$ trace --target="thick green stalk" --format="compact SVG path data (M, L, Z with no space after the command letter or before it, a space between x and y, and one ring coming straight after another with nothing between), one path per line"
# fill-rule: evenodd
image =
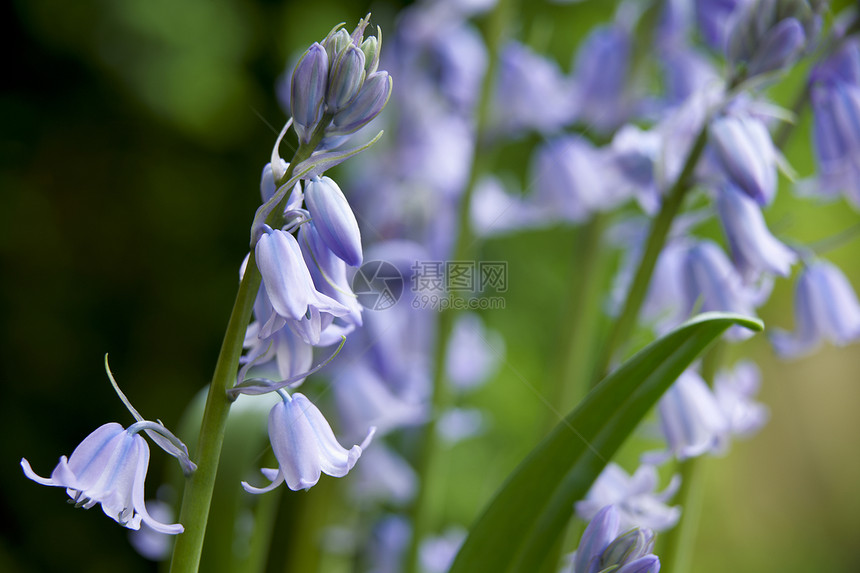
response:
M445 378L445 354L459 306L453 300L449 309L440 310L435 343L434 372L430 420L424 428L416 470L419 477L418 491L410 511L413 532L406 558L406 571L413 573L419 571L418 552L421 540L430 533L430 481L438 448L435 419L450 403L450 394ZM474 149L469 179L460 200L456 241L453 250L451 260L462 261L472 258L475 238L470 228L470 212L471 198L485 159L483 153L488 143L487 136L492 108L492 99L496 78L500 48L512 11L514 0L499 0L488 21L487 36L488 66L483 81L478 106ZM460 297L459 293L451 293L451 297Z
M557 377L555 404L560 411L569 412L590 388L591 376L596 348L595 335L601 323L602 311L602 299L605 294L603 279L606 275L607 257L603 242L603 236L609 217L602 213L596 213L576 234L576 244L573 249L576 255L572 260L572 269L577 279L567 297L568 308L565 314L563 340L561 351L561 375ZM549 420L553 425L557 421Z
M695 547L695 540L701 513L704 494L704 467L708 461L702 457L688 459L678 464L682 481L680 489L674 501L683 507L681 519L677 525L662 536L663 548L660 552L661 570L673 573L686 573L690 571Z
M615 354L623 349L635 327L641 307L647 294L653 272L658 258L668 237L673 220L679 212L686 195L691 186L691 177L707 143L708 123L705 121L687 156L682 171L664 199L657 217L653 221L645 247L622 310L611 329L591 384L596 384L608 372L609 366Z
M185 526L185 531L177 537L170 569L172 573L192 573L197 571L199 565L213 490L231 402L226 392L235 383L246 330L261 281L261 277L252 251L233 307L208 394L195 458L198 468L187 482L179 520Z

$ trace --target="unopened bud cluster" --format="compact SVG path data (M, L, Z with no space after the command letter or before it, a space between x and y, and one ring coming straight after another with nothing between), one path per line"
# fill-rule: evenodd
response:
M292 74L290 90L290 106L295 128L301 144L308 144L319 127L324 129L325 136L343 136L353 133L368 123L382 111L391 93L392 80L388 72L378 70L381 42L381 31L374 37L363 38L367 22L365 17L351 34L340 25L333 29L321 43L316 42L303 54Z
M806 46L817 34L821 22L813 8L807 0L758 0L750 4L741 16L729 35L727 49L727 60L737 70L743 69L747 77L774 71L790 65L800 56Z

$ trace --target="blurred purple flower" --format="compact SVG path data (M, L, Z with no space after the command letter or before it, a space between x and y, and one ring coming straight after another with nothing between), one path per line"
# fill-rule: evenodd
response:
M628 113L625 89L628 77L631 42L627 29L618 23L593 29L577 51L573 68L573 99L576 118L581 122L603 132L612 130L624 121Z
M772 235L767 227L759 206L754 200L730 183L725 183L717 192L716 206L730 249L735 266L747 283L754 281L764 272L786 277L790 274L791 266L797 259L796 254Z
M607 570L616 573L657 573L660 568L660 561L653 553L654 534L650 530L634 529L619 536L620 522L618 511L614 505L608 505L600 510L585 529L578 548L572 558L572 568L563 568L562 573L597 573Z
M645 528L659 532L673 527L680 518L681 508L666 506L667 501L677 492L680 482L680 477L675 475L668 486L660 493L656 492L658 477L655 467L647 464L641 465L631 477L617 464L610 462L600 474L584 500L576 503L576 514L585 521L593 519L600 509L610 505L616 506L619 517L619 526L622 531L637 527Z
M767 407L753 400L760 387L760 371L753 361L745 360L736 364L732 370L725 369L718 372L715 377L714 384L714 395L728 423L731 434L738 437L747 437L759 431L765 424L769 417Z
M819 259L808 263L799 276L795 288L795 333L789 333L778 329L771 333L771 341L777 353L783 357L798 357L809 353L825 339L838 346L843 346L860 339L860 304L853 288L843 273L834 265L826 261Z
M777 154L766 126L761 120L748 116L727 115L715 119L710 126L710 147L719 166L730 181L760 205L767 205L772 202L777 190L777 181L776 164Z

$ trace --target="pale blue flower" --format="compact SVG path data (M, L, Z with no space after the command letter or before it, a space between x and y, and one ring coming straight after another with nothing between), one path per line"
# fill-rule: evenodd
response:
M534 190L533 201L545 211L545 216L550 219L577 222L587 219L593 212L607 210L616 206L629 197L629 189L617 183L611 152L596 148L584 137L572 135L565 135L548 140L536 150L531 167Z
M347 276L347 267L345 262L331 251L320 236L314 220L302 225L300 229L298 239L303 256L315 285L320 292L330 297L349 309L349 313L335 320L335 322L341 321L344 328L362 326L362 307L352 289Z
M657 573L660 569L659 559L652 553L654 545L654 535L650 530L634 529L619 535L620 523L617 507L609 505L597 512L583 534L578 548L572 558L572 568L564 568L564 573L599 573L606 570L615 573Z
M619 527L622 531L632 528L639 527L661 532L672 527L679 521L681 510L678 506L671 507L667 505L668 500L676 493L680 484L680 477L675 475L667 487L661 492L656 492L658 475L654 465L642 464L631 477L617 464L610 462L600 474L584 500L577 502L575 506L577 515L585 521L592 520L600 510L608 505L616 506L619 518Z
M365 126L382 112L388 101L392 92L393 80L387 71L378 71L368 75L362 85L361 89L352 100L334 115L331 126L327 132L332 136L340 136L350 134Z
M573 119L573 112L568 81L564 76L556 63L534 52L530 48L514 41L509 41L502 50L496 95L494 102L497 122L505 128L514 131L531 129L547 133L555 132Z
M798 357L809 353L825 340L839 346L843 346L860 339L860 304L853 288L843 273L834 265L824 260L819 259L808 263L797 279L794 302L795 312L795 330L792 334L778 329L771 333L771 341L777 353L783 357Z
M341 316L348 313L348 309L336 301L316 290L311 276L304 262L299 245L292 235L279 229L269 230L261 235L255 247L256 260L271 304L277 315L285 319L300 321L306 316L310 318L319 317L321 311L335 316Z
M357 46L350 43L335 57L331 66L326 96L327 112L336 113L345 107L356 97L362 86L366 76L364 52Z
M796 254L772 235L768 229L760 208L754 200L730 183L726 183L720 187L717 193L716 206L730 249L735 266L747 282L754 281L763 273L769 273L787 277L790 273L792 264L797 260Z
M337 375L333 387L334 394L341 420L348 433L348 437L363 433L365 428L372 425L382 435L400 427L417 425L426 421L427 415L426 404L404 399L393 390L374 372L362 363L352 364Z
M316 229L321 239L332 252L351 266L360 266L362 261L361 236L355 216L346 198L340 188L331 178L324 176L320 178L314 178L305 185L304 198Z
M766 126L761 120L750 116L727 115L718 118L710 124L710 138L711 148L718 163L728 179L760 205L771 204L777 189L777 154Z
M138 530L142 521L156 531L167 534L177 534L185 530L181 524L165 524L155 520L147 511L144 500L144 486L149 460L149 446L139 431L156 429L157 424L150 422L137 422L125 430L120 424L111 422L101 426L84 439L75 449L70 458L63 455L49 479L35 474L26 458L20 462L26 476L39 484L64 488L77 507L88 509L100 503L104 513L128 529Z
M273 483L260 489L242 481L243 488L250 493L264 493L272 490L285 481L291 490L308 489L317 483L322 473L335 477L343 477L352 469L373 436L376 428L370 428L363 442L347 450L338 443L330 426L318 408L299 392L291 395L281 391L282 399L270 411L268 425L269 436L274 453L279 465L278 469L263 468L261 473Z
M297 64L292 75L290 91L290 110L299 139L301 143L308 143L324 113L324 100L328 86L329 60L325 49L318 43L314 43L305 53Z
M700 241L689 248L681 268L683 303L682 316L691 316L694 311L701 312L717 311L732 312L748 316L755 316L754 308L763 302L769 283L765 282L761 285L749 285L744 283L741 277L721 248L711 241ZM730 339L747 339L752 333L739 327L731 327L727 333Z
M679 460L695 457L707 453L723 453L727 445L730 430L730 426L722 409L705 381L694 370L686 370L657 402L661 428L668 447L667 453L646 453L641 457L645 463L661 463L673 455Z
M811 192L830 196L842 193L856 206L860 206L860 43L848 40L839 51L816 67L811 76L811 100L813 112L813 140L818 166L817 180L808 186Z
M596 28L591 31L577 51L573 68L573 99L576 118L581 122L600 131L611 131L622 122L628 113L628 104L626 99L625 88L629 75L631 43L629 31L622 25L615 24Z
M467 536L467 532L463 527L454 526L448 528L443 534L425 539L421 542L419 550L419 559L423 570L427 573L444 573L448 571Z
M357 475L351 481L351 491L358 503L365 503L369 501L387 504L403 505L412 500L417 489L418 478L414 470L406 460L382 442L378 442L362 454L362 462L356 468Z
M732 435L739 437L747 437L757 432L765 425L769 416L767 407L753 400L759 390L761 381L758 367L748 359L737 363L732 370L725 369L718 372L714 380L714 392L717 402L725 417Z
M455 387L461 390L473 388L485 382L494 372L505 353L504 339L496 332L486 328L480 316L474 313L461 313L456 319L448 344L445 363L446 376Z

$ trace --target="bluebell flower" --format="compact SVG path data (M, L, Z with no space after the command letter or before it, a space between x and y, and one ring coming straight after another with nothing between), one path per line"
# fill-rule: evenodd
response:
M353 364L343 370L336 376L333 391L340 416L347 433L347 437L359 435L369 426L374 426L381 436L401 427L417 425L426 421L427 415L426 404L404 398L391 388L374 372L363 363Z
M149 446L139 432L154 429L160 425L150 422L138 422L126 429L114 422L102 425L83 440L75 449L70 458L63 455L49 479L35 474L26 458L20 462L26 476L39 484L64 488L77 507L88 509L100 503L104 513L122 526L135 530L139 529L142 521L155 531L168 534L177 534L185 530L181 524L165 524L155 520L147 511L144 500L144 486L149 460Z
M760 205L767 205L771 203L776 193L777 187L776 159L777 155L766 126L762 121L750 116L727 115L715 119L710 126L710 144L717 162L730 181Z
M473 191L470 209L471 223L474 233L480 237L498 236L527 229L545 227L549 222L539 204L526 198L515 192L509 192L500 180L495 177L488 175L477 182Z
M591 520L603 508L609 505L615 506L618 512L620 530L640 527L659 532L673 527L679 520L681 511L679 507L671 507L667 505L668 500L676 493L680 484L680 477L676 474L663 492L656 492L658 475L654 465L642 464L631 477L617 464L610 462L600 474L584 500L577 502L575 506L577 516L586 521Z
M748 437L760 430L766 423L769 416L767 407L753 400L759 390L761 381L759 369L754 363L748 360L744 360L737 363L731 370L722 369L715 375L713 392L729 426L729 430L733 436L742 437Z
M733 20L736 16L736 12L741 10L748 5L753 4L756 0L699 0L695 5L696 19L703 38L714 49L723 51L726 47Z
M610 131L623 122L628 113L625 89L629 74L631 43L629 31L622 25L614 24L595 28L591 31L577 51L573 68L573 94L575 115L578 120L600 131Z
M327 133L333 136L341 136L353 133L367 124L380 114L386 105L392 92L393 80L387 71L378 71L367 76L360 90L351 101L340 109L334 116L330 127Z
M304 198L316 229L321 239L332 252L348 264L355 267L360 266L362 261L361 238L359 228L354 214L346 198L340 188L331 178L324 176L320 178L314 178L305 185Z
M657 573L660 568L659 558L652 554L654 543L654 534L650 530L634 529L619 535L620 523L618 512L615 506L610 505L601 509L594 517L584 531L578 548L573 556L572 567L563 569L564 573L599 573L606 570L616 573Z
M777 353L783 357L797 357L807 354L825 340L839 346L843 346L860 339L860 304L853 288L843 273L834 265L822 259L818 259L808 263L797 279L794 302L795 318L795 333L776 330L771 333L771 341Z
M268 320L268 315L264 315L266 317L262 321L258 319L250 324L246 332L244 345L248 352L239 360L243 365L239 372L237 379L241 382L247 377L251 368L263 369L267 372L262 377L273 379L287 380L311 369L313 358L313 347L305 341L289 327L282 327L273 332L265 334L261 331ZM258 301L267 299L264 292L258 297ZM291 387L299 386L304 379L299 379ZM274 364L274 371L270 376L267 371Z
M472 313L461 313L456 320L448 344L445 362L446 377L456 388L463 390L474 388L486 381L494 372L504 355L505 351L504 339L497 332L487 329L479 315Z
M353 292L348 280L346 263L329 249L320 236L314 220L302 225L300 229L298 238L304 259L315 285L319 291L340 303L350 311L342 317L338 317L334 322L340 324L345 328L342 334L346 334L354 328L359 326L363 323L362 314L363 308Z
M860 208L860 42L848 41L839 51L816 67L811 76L811 100L813 112L813 142L818 165L817 181L808 186L812 192L830 196L842 193L856 206Z
M318 43L314 43L305 53L297 64L292 75L290 87L290 109L296 131L301 143L308 143L323 115L325 98L328 87L329 65L329 59L325 49Z
M797 59L804 49L806 42L817 34L820 23L817 17L806 0L759 0L748 3L734 16L727 41L726 52L728 63L736 70L741 70L746 78L781 69L790 65Z
M734 312L748 316L755 316L754 308L762 302L769 283L764 282L764 288L758 284L745 284L739 274L720 247L711 241L700 241L689 248L682 266L683 316L689 316L695 311L702 312L715 311ZM731 327L726 335L733 339L746 339L752 334L738 327Z
M272 490L285 481L291 490L308 489L317 483L323 473L335 477L343 477L351 470L372 438L376 428L371 428L362 443L347 450L338 443L330 426L318 408L299 392L291 395L281 391L282 399L270 411L268 425L269 436L274 453L279 465L278 469L263 468L261 473L273 483L260 489L242 481L243 488L250 493L264 493Z
M270 301L275 312L282 318L297 321L318 316L322 311L338 317L348 313L348 309L336 301L316 290L311 276L304 262L299 245L292 235L279 229L263 233L255 248L256 260Z
M418 479L416 473L408 462L381 441L362 453L362 462L355 468L356 474L355 479L351 479L350 490L358 503L365 503L371 501L386 504L403 505L412 500L417 489Z
M722 409L705 381L694 370L686 370L659 400L658 407L661 428L668 447L666 453L647 453L642 456L643 463L661 463L673 455L679 460L695 457L706 453L719 454L724 452L728 443L730 426Z
M514 41L509 41L502 50L494 104L497 123L506 128L513 131L532 129L546 133L555 132L573 119L573 111L568 83L557 64L534 52L526 46Z
M422 540L419 549L419 558L422 570L428 573L446 573L450 568L467 535L467 531L461 527L454 526L449 528L441 535Z
M336 55L331 66L326 97L327 110L331 113L336 113L348 105L359 92L364 82L367 73L365 69L365 54L357 45L350 43Z
M612 154L596 148L582 136L565 135L548 140L536 150L531 167L534 190L533 201L541 207L549 219L579 222L588 218L593 212L607 210L619 204L628 197L629 190L617 184L615 179L605 175L614 169Z
M747 282L755 281L763 272L785 276L790 274L791 266L797 259L796 254L772 235L768 229L760 208L754 200L730 183L726 183L719 188L716 201L717 211L727 239L735 266Z

